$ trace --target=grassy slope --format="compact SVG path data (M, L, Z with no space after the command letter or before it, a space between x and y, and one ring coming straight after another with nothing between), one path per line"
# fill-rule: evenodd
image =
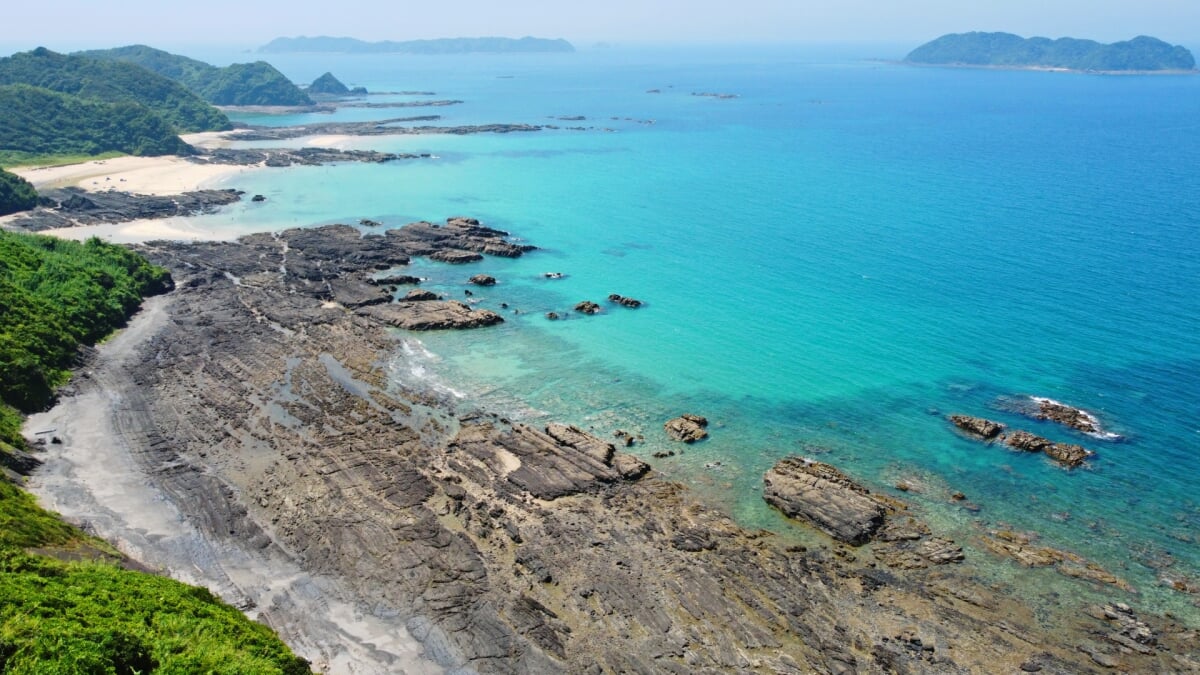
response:
M308 664L294 655L268 628L253 622L203 589L120 567L118 555L100 541L93 540L37 506L33 498L0 475L0 673L282 673L288 675L310 672ZM7 310L0 314L0 358L7 400L0 404L0 453L7 454L24 445L16 404L27 409L48 404L43 385L61 383L75 345L100 339L134 312L143 294L163 289L165 273L125 249L94 240L84 244L31 235L0 233L0 302ZM40 553L90 561L69 563Z

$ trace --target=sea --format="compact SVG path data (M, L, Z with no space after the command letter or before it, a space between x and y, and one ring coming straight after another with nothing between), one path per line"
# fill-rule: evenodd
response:
M504 314L503 326L467 332L399 333L391 372L398 386L434 390L463 408L482 407L535 425L558 419L607 437L622 429L641 439L630 450L747 526L821 544L805 527L784 520L761 500L762 474L783 456L803 456L830 463L876 491L905 499L939 532L964 543L971 575L1050 605L1112 597L1199 623L1200 530L1200 76L1158 76L914 67L895 62L905 51L854 47L617 47L565 54L428 56L303 54L204 56L217 63L265 58L295 81L308 82L325 72L374 92L371 103L454 99L456 105L402 108L346 107L332 113L231 115L237 121L271 126L438 115L435 125L523 124L557 126L533 132L365 137L347 147L430 156L381 164L350 164L246 172L224 185L267 197L204 218L204 227L234 234L371 219L388 227L468 215L539 248L518 259L491 258L466 267L416 260L407 272L425 278L424 287ZM1002 530L1021 532L1101 566L1135 587L1131 594L997 558L980 545L982 535ZM966 438L945 419L953 412L984 417L1096 452L1084 467L1068 471L1047 457ZM1094 437L1024 415L1034 396L1054 399L1092 413L1107 433ZM662 423L683 412L706 416L711 437L690 447L667 441ZM636 310L606 302L613 292L643 301ZM466 284L478 272L499 279L491 289ZM603 306L593 317L572 309L585 299Z

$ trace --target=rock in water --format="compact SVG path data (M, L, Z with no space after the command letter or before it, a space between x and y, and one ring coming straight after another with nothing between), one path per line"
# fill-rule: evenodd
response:
M600 306L594 302L585 300L577 304L574 309L584 314L593 315L600 311Z
M664 427L669 436L674 440L690 443L705 439L708 435L705 429L708 424L708 420L702 416L690 414L684 414L665 423Z
M991 439L999 435L1004 428L1002 424L981 418L964 415L950 415L949 420L962 430L985 439Z
M1018 430L1009 435L1005 440L1006 444L1017 449L1033 452L1043 452L1061 464L1070 468L1077 467L1094 454L1081 446L1063 443L1056 443L1022 430Z
M1086 411L1046 398L1033 397L1033 401L1038 405L1038 412L1033 416L1037 419L1053 421L1063 425L1087 434L1099 434L1101 431L1096 417Z
M796 457L790 457L782 460L764 475L764 500L788 516L806 521L837 540L856 546L866 543L884 523L886 510L883 505L871 497L869 491L854 482L831 465Z
M479 286L493 286L498 282L495 278L489 275L483 274L476 274L469 279L469 283Z
M639 300L613 293L606 298L611 302L630 308L639 308L643 303Z

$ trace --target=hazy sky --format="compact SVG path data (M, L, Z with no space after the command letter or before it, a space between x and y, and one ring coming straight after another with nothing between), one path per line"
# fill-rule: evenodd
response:
M348 0L313 2L290 0L206 0L185 4L164 0L17 0L7 3L0 29L0 44L22 47L43 44L49 47L106 46L129 43L174 44L215 42L253 47L279 36L342 35L371 40L490 35L564 37L584 47L601 40L619 42L801 41L810 42L922 42L943 33L973 30L1001 30L1025 35L1072 36L1112 41L1149 33L1173 43L1200 44L1200 0L875 0L553 0Z

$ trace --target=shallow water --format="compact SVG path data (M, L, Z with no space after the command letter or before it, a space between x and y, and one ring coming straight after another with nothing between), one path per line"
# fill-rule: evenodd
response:
M1073 550L1131 581L1140 591L1138 602L1197 619L1193 598L1165 587L1159 578L1200 575L1200 503L1191 484L1200 466L1200 189L1200 77L1088 76L1056 73L915 68L777 49L752 52L590 52L553 58L455 57L447 60L323 56L322 63L346 82L378 90L431 90L462 105L431 109L352 110L271 120L286 124L440 113L443 124L521 122L590 128L506 135L381 137L354 143L379 150L433 153L438 159L259 172L235 178L231 186L269 197L264 204L241 204L204 222L234 232L374 218L388 225L473 215L543 247L520 260L491 259L469 268L416 263L431 289L461 298L470 274L491 273L502 282L469 298L495 310L506 301L506 325L467 334L423 334L401 379L431 378L466 398L523 418L555 418L610 434L617 427L645 434L644 454L667 448L661 422L684 411L704 414L713 421L712 438L654 467L698 487L750 525L786 527L760 499L761 473L789 453L816 456L885 491L901 479L925 488L913 498L933 520L966 540L988 528L1040 531L1045 544ZM1083 444L1099 454L1085 469L1066 471L1045 458L965 440L943 419L952 412L981 415L1058 440ZM1031 395L1049 397L1091 410L1122 442L1103 441L1014 414L1004 402ZM617 292L644 300L647 306L551 322L542 315ZM297 80L311 79L312 56L278 57L276 65ZM1016 585L1046 576L989 563L987 572ZM945 497L959 489L982 510L966 513ZM692 96L693 92L735 93L734 100Z

